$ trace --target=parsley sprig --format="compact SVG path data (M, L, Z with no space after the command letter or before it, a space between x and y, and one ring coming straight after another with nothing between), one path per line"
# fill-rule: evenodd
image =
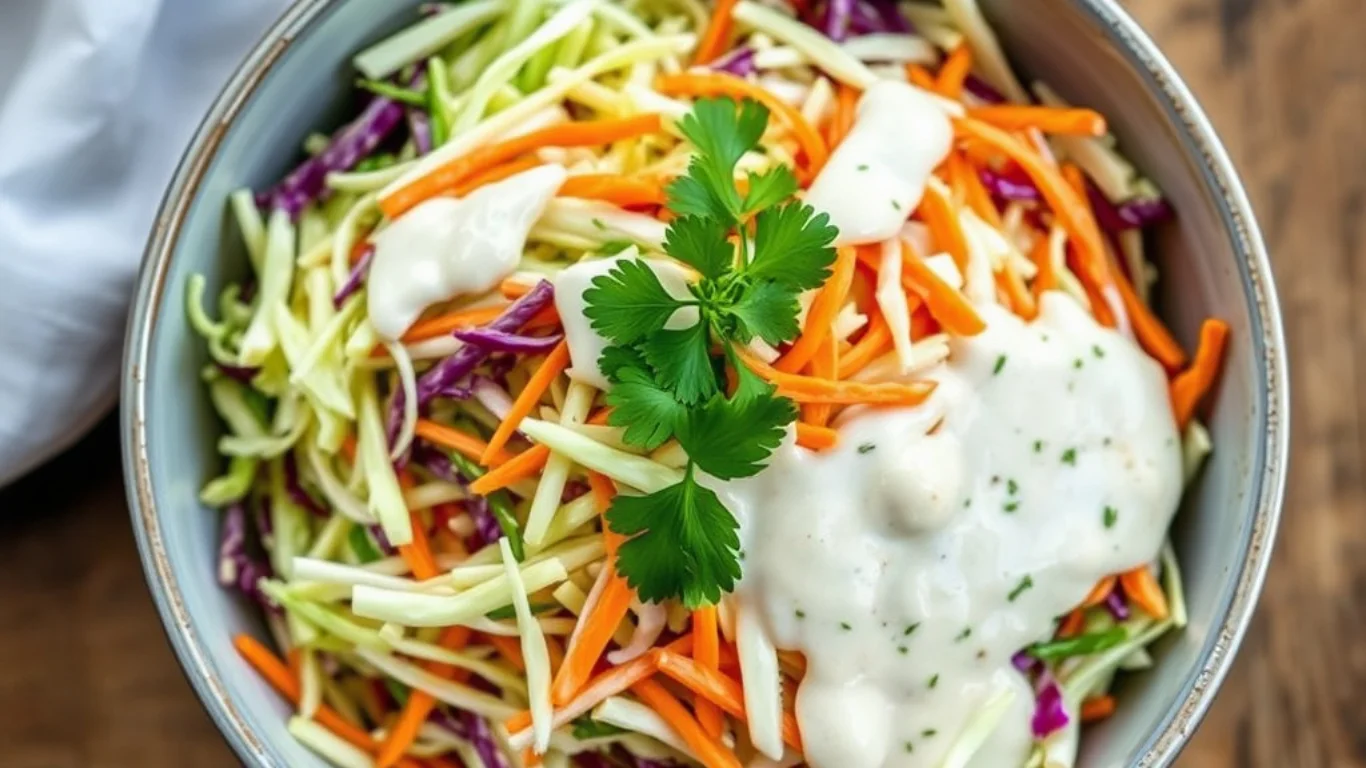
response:
M768 110L753 100L701 99L677 126L696 149L686 174L668 185L668 206L675 215L666 233L665 252L701 275L682 300L669 293L645 261L623 260L585 290L586 314L595 330L611 341L598 365L613 387L606 400L613 408L609 423L625 428L626 442L650 450L675 437L690 458L681 482L646 496L618 496L606 516L611 530L629 538L618 551L617 569L644 601L680 598L691 607L717 602L740 578L738 522L713 491L698 482L699 472L724 480L751 476L759 472L797 414L796 405L738 362L736 348L758 338L775 347L798 336L799 293L822 285L830 274L836 230L825 216L793 197L799 185L787 166L777 165L764 174L748 173L743 189L735 183L735 168L744 154L757 150L769 119ZM728 372L734 377L735 389L727 395Z

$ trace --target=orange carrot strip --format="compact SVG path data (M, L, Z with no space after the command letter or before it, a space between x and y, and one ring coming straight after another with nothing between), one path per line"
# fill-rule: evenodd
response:
M1184 430L1191 419L1197 406L1210 390L1220 370L1230 330L1228 324L1219 319L1207 319L1202 325L1199 344L1190 367L1176 376L1170 383L1171 402L1178 426Z
M796 373L809 363L816 354L821 344L831 331L832 325L846 298L852 282L856 261L855 248L844 247L839 249L831 275L814 299L807 314L804 331L786 352L772 365L775 369L787 373Z
M698 704L706 703L718 707L742 722L747 720L744 704L743 688L738 681L697 660L668 651L662 651L659 656L659 667L661 672L690 690L699 697ZM784 741L799 752L802 748L798 726L794 714L784 713L782 728Z
M452 188L451 194L456 197L463 197L483 186L497 182L544 164L541 160L533 156L515 159L509 162L491 167L470 177Z
M690 72L663 76L657 81L657 89L666 95L708 96L727 95L737 98L750 98L762 104L771 112L778 115L793 133L806 155L806 171L808 176L813 178L828 160L828 150L822 137L805 119L798 110L762 87L731 75L723 73L705 73Z
M1073 240L1068 249L1069 256L1074 263L1073 267L1086 293L1094 316L1097 322L1107 328L1117 328L1115 310L1105 290L1106 284L1100 280L1110 277L1086 269L1083 262L1086 257ZM1088 228L1099 232L1096 218L1087 193L1085 175L1078 166L1070 162L1061 164L1060 174L1082 202L1085 223ZM1109 261L1108 249L1103 240L1101 257L1108 266Z
M652 680L643 680L632 686L631 690L648 706L661 716L695 753L706 768L742 768L739 759L717 739L710 738L681 703L661 684Z
M807 367L809 374L817 378L835 380L838 367L839 347L834 337L833 327L823 340L817 352ZM814 428L824 428L828 423L833 412L833 406L828 404L817 404L809 403L802 406L802 421ZM802 434L799 428L798 437L800 443Z
M919 210L925 223L929 227L931 236L937 247L949 253L962 274L967 274L968 251L966 239L952 201L932 185L926 187Z
M800 403L826 403L840 405L864 404L887 405L914 405L924 401L935 388L933 382L893 383L868 384L846 381L831 381L782 372L742 352L741 356L747 366L762 378L776 385L778 394Z
M550 455L549 448L543 445L535 445L520 453L507 459L473 482L469 486L471 492L480 495L487 495L507 487L523 479L536 475L544 466ZM597 425L605 424L609 409L604 408L589 419L589 423Z
M485 634L484 638L502 657L519 670L525 670L525 661L521 651L520 643L517 637L499 635Z
M1003 228L1000 213L976 170L962 153L954 153L950 158L950 170L959 176L959 181L965 192L965 202L980 218L997 229Z
M459 310L415 322L403 336L403 342L411 343L448 335L456 330L485 325L500 316L506 310L505 306L493 306Z
M623 207L649 205L664 205L666 201L664 186L656 180L613 174L583 174L569 177L559 190L561 196L603 201Z
M398 546L399 553L408 565L413 575L420 580L432 579L439 575L440 571L431 552L425 525L415 510L409 510L410 524L412 531L412 541L408 544ZM406 491L412 488L414 484L413 476L405 470L398 473L398 480L401 488Z
M1108 129L1104 116L1090 109L1040 106L1005 105L971 107L967 111L968 116L1007 131L1014 131L1035 128L1045 133L1100 137L1105 135Z
M1159 620L1164 619L1170 614L1166 597L1151 570L1145 565L1119 575L1120 583L1126 596L1152 617Z
M1037 315L1037 303L1013 259L1006 258L1002 271L996 274L997 285L1003 288L1009 299L1009 303L1013 311L1025 320L1033 320Z
M705 606L692 612L693 659L697 665L712 670L719 670L719 639L716 606ZM715 703L699 696L693 704L699 723L708 736L714 739L720 739L724 726L722 712Z
M942 66L935 84L935 90L942 95L951 99L959 99L962 95L965 82L973 66L973 59L971 50L966 43L960 43L949 56Z
M923 89L933 91L937 90L937 82L933 75L921 65L912 63L907 65L906 70L908 80L913 84Z
M975 119L960 119L955 122L955 130L959 137L982 142L1001 152L1018 165L1036 185L1061 225L1069 232L1079 252L1082 270L1094 285L1104 286L1111 282L1103 241L1083 195L1079 195L1057 170L1044 160L1033 147L1027 145L1012 135L996 127Z
M251 636L242 634L234 637L233 643L240 656L280 694L291 703L297 704L301 696L301 689L298 680L290 674L288 667L268 649ZM318 723L357 748L373 754L379 746L369 733L348 721L328 706L320 705L313 718ZM406 758L397 763L402 768L420 768L420 764Z
M393 219L420 203L455 187L484 171L503 164L536 149L549 146L563 147L604 145L645 134L658 132L661 128L661 120L658 114L645 114L628 118L575 122L552 126L475 150L446 162L380 201L379 206L384 215Z
M419 730L437 704L437 700L431 694L418 690L413 690L396 721L379 749L376 759L376 768L388 768L398 762L416 738ZM468 642L470 630L462 625L444 628L437 645L452 650L460 649ZM446 665L429 662L423 666L429 671L447 679L464 679L469 672Z
M838 431L828 427L815 425L804 422L796 422L797 444L810 450L824 450L834 447L838 442Z
M472 459L477 460L489 451L489 446L476 437L450 427L425 419L420 418L416 423L415 436L458 452ZM512 458L500 449L493 453L497 461L504 462Z
M1113 591L1118 580L1117 575L1112 575L1101 579L1083 601L1080 607L1087 608L1094 607L1103 603Z
M727 49L731 30L733 25L732 14L738 0L717 0L711 18L695 52L694 65L705 65L711 63Z
M613 567L615 555L620 545L624 541L625 537L612 531L606 519L606 514L610 508L617 493L616 487L610 478L598 472L589 470L587 476L591 491L594 496L595 507L600 517L605 549L608 555L608 566Z
M1056 634L1059 639L1067 639L1076 636L1080 634L1084 624L1085 614L1081 609L1073 609L1063 620L1060 624Z
M523 296L530 292L531 287L525 283L513 278L507 278L502 281L499 286L500 293L506 298L514 300Z
M837 85L835 110L828 128L827 139L827 145L832 150L839 145L851 130L856 116L857 106L860 94L856 88L844 83Z
M837 379L848 379L863 369L871 362L892 349L893 343L888 323L879 311L873 311L868 329L852 348L840 357L837 373Z
M604 567L610 569L606 584L590 614L581 617L578 637L568 650L567 658L552 682L552 702L557 706L562 706L572 699L591 677L594 668L628 611L634 592L627 583L616 571L614 561L610 558Z
M529 416L551 384L569 365L570 359L567 341L562 340L549 354L514 401L507 416L498 426L483 453L478 460L485 466L490 466L516 431L522 420Z
M1102 695L1086 699L1082 704L1080 710L1081 719L1083 723L1090 723L1106 719L1116 711L1116 701L1114 697L1109 695Z
M1185 352L1164 324L1140 298L1128 279L1121 270L1111 270L1112 281L1119 294L1135 336L1144 350L1171 372L1178 370L1186 363L1187 357Z
M1032 293L1037 302L1044 291L1056 289L1058 285L1058 281L1050 250L1050 236L1045 233L1037 239L1029 255L1029 259L1036 265L1037 272L1031 287Z
M369 240L369 234L362 236L358 236L348 256L348 261L350 265L354 266L360 262L364 254L372 245Z
M557 639L551 636L546 636L545 638L548 658L550 663L552 674L557 673L560 668L562 668L566 655L564 650Z
M637 683L657 673L659 648L623 664L609 668L592 679L570 703L555 710L553 725L557 727L576 718L609 697L623 693ZM504 721L504 726L508 733L514 735L528 728L531 723L530 711L523 710ZM692 642L690 636L685 636L667 646L667 650L682 654L691 653Z
M963 294L941 278L903 242L903 273L912 283L915 291L925 302L930 312L948 332L961 336L973 336L985 330L985 323Z

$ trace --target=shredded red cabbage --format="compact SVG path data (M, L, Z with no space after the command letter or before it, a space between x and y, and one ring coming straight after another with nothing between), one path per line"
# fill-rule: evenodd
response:
M1009 176L986 168L981 168L979 175L988 192L997 200L1034 202L1042 199L1041 193L1031 180L1026 177Z
M250 385L252 381L259 372L259 368L232 365L221 363L214 363L219 372L231 379L241 383Z
M1014 667L1019 671L1025 674L1030 674L1036 670L1040 663L1038 660L1028 654L1025 650L1021 650L1014 655L1011 660Z
M486 720L472 713L465 711L459 711L459 717L466 731L465 739L470 742L484 764L484 768L507 768L508 764L503 755Z
M713 69L726 72L739 77L746 77L756 71L755 60L755 51L747 46L736 49L717 60L711 65Z
M989 104L1000 104L1006 102L1005 96L985 81L973 74L969 74L964 83L965 90L979 99Z
M1046 675L1041 681L1036 694L1036 706L1031 721L1032 732L1036 738L1044 738L1067 726L1069 718L1064 705L1061 689L1050 676Z
M391 556L397 553L397 549L390 543L381 526L376 524L366 526L367 530L376 544L376 548L387 556Z
M906 34L915 33L915 28L911 23L900 11L895 0L869 0L869 4L881 18L884 30L888 32Z
M860 1L854 4L851 12L849 32L853 35L862 35L885 32L889 31L883 18L875 8L869 3Z
M406 111L408 127L418 155L423 156L431 152L433 147L430 118L427 112L414 108L410 108Z
M346 280L334 295L333 300L334 308L340 309L344 302L361 287L368 273L375 251L373 244L367 244L360 258L357 262Z
M218 584L226 588L234 588L250 599L264 606L273 607L259 588L259 580L273 576L268 562L255 559L248 552L248 528L245 508L239 501L225 509L219 543L217 575Z
M504 332L489 327L454 331L454 336L463 342L481 347L490 352L499 352L515 354L539 354L549 352L564 338L560 335L536 337Z
M1128 602L1119 584L1117 584L1107 597L1104 604L1109 613L1118 621L1123 621L1128 619L1130 615L1130 611Z
M271 207L286 211L292 218L296 218L309 203L325 197L327 193L326 177L329 173L349 170L374 151L404 118L404 107L389 99L379 96L372 98L360 115L336 133L325 150L305 161L265 195Z
M1124 230L1141 228L1170 219L1174 214L1173 208L1161 197L1133 199L1117 205L1111 202L1100 189L1088 180L1087 193L1099 225L1107 232L1119 232Z
M487 349L469 343L455 353L439 362L419 378L417 385L419 405L423 406L469 375L490 355ZM516 332L537 313L553 301L553 288L550 282L543 280L506 309L500 316L487 325L485 329L509 333Z
M828 0L825 6L825 12L821 20L819 27L824 34L833 41L842 42L849 37L855 4L855 0Z
M326 518L330 516L329 510L323 505L314 499L303 487L299 479L296 460L292 453L287 453L283 459L284 479L284 488L287 494L294 503L316 516Z

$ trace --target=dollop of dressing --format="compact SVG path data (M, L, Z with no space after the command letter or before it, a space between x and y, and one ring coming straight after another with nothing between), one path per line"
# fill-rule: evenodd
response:
M541 166L484 186L464 198L436 197L417 205L374 236L374 253L367 284L369 320L382 339L398 339L428 306L460 295L485 293L515 271L531 229L566 178L565 168L554 164Z
M633 247L613 257L581 261L563 270L554 279L556 309L561 319L572 365L566 372L572 379L607 391L612 387L599 369L598 363L603 351L609 344L608 340L594 329L584 311L586 304L583 293L590 288L594 279L606 275L621 261L639 259L656 275L665 291L675 298L685 301L692 298L689 288L688 272L677 263L661 259L641 259L637 249ZM666 328L679 329L695 324L698 319L697 309L689 307L676 311L667 324Z
M854 124L810 187L805 199L815 210L827 213L839 231L835 245L850 245L884 241L896 235L920 201L930 174L946 158L952 143L953 128L943 109L930 97L907 83L883 80L870 87L859 100Z
M877 768L937 766L978 707L1007 690L1015 693L1010 709L970 765L995 767L1022 764L1031 746L1032 690L1009 661L1015 652L1052 634L1055 619L1082 601L1099 578L1155 560L1181 493L1181 458L1163 370L1128 339L1100 326L1066 295L1051 291L1042 297L1040 317L1028 324L998 306L979 306L988 328L975 338L956 339L950 360L926 376L939 386L920 407L853 413L840 428L840 446L821 455L787 444L775 452L769 468L753 478L714 485L741 522L745 549L744 578L736 594L741 611L758 610L777 647L803 651L809 665L795 704L808 760L815 768Z

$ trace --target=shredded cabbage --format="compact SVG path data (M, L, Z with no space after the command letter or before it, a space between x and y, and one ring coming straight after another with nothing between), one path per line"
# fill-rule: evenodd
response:
M999 725L1013 703L1016 695L1014 691L1008 688L999 690L991 696L976 709L962 732L956 736L954 743L940 764L942 768L965 768Z
M816 30L789 16L752 0L742 0L735 7L733 13L734 19L785 43L800 52L832 77L861 90L865 90L879 80L875 74L838 44Z
M524 419L521 425L521 431L535 441L546 444L554 452L564 454L583 466L603 474L616 481L641 491L651 493L673 485L682 480L682 473L647 459L610 448L562 426L535 419Z
M453 596L442 596L380 589L363 585L355 586L352 593L352 606L357 615L384 621L391 621L415 627L442 626L464 623L490 612L510 605L513 599L511 592L513 586L503 574ZM522 574L525 588L536 591L566 580L569 572L558 558L545 561L523 565Z
M337 736L332 731L308 718L296 715L289 719L287 727L288 732L301 743L327 760L338 768L372 768L373 761L370 755Z
M549 656L544 635L533 615L519 568L508 538L499 539L499 545L521 636L521 648L525 665L533 735L533 749L538 754L544 754L549 747L552 725L553 709L551 699L551 673Z
M242 339L239 365L259 366L276 346L277 340L273 319L274 307L287 304L293 273L295 231L286 212L278 210L271 214L267 228L266 246L261 269L261 285L253 318Z
M441 13L413 25L358 53L353 59L353 65L369 79L382 80L397 72L403 67L431 56L464 34L492 21L506 12L509 4L508 0L471 0L448 8Z
M754 610L740 609L737 618L737 644L744 690L744 700L750 738L756 749L771 759L780 760L784 751L782 739L782 718L783 712L781 682L776 648L766 632L761 619Z
M518 713L518 708L469 686L445 679L388 653L358 646L355 653L358 657L384 674L413 689L424 691L434 698L451 706L497 721L504 720Z

